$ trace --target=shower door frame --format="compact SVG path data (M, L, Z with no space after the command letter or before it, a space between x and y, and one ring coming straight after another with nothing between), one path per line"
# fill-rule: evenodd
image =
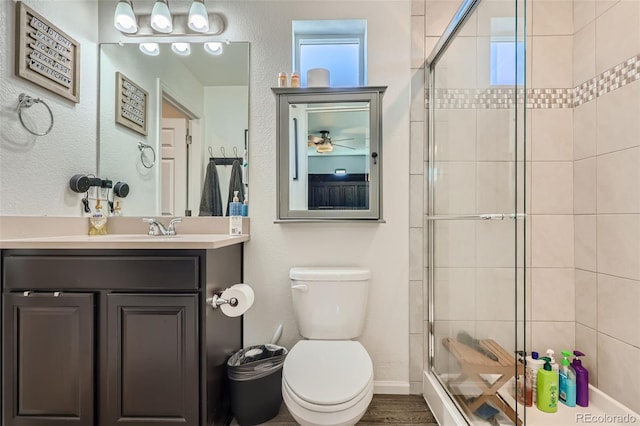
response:
M524 302L523 312L518 312L517 303L519 298L517 283L519 254L526 260L526 243L527 237L526 216L526 201L522 203L522 212L518 212L518 163L522 162L523 172L523 194L522 199L526 200L526 132L527 91L526 58L519 66L524 67L524 78L522 92L514 83L516 100L515 107L516 123L519 116L519 108L523 108L522 159L518 158L518 138L520 134L516 124L514 136L515 152L515 213L508 216L501 214L435 216L435 191L434 172L435 150L435 75L434 70L437 60L446 52L447 48L483 0L463 0L461 5L430 54L425 63L426 81L428 89L427 120L428 125L427 138L427 160L428 164L427 183L427 215L425 222L427 241L426 248L428 304L428 357L423 379L424 396L438 421L446 424L469 425L467 417L437 373L434 368L435 344L434 315L435 252L434 235L436 220L493 220L514 219L515 273L515 331L514 340L518 342L518 320L523 322L523 345L522 350L526 350L527 308ZM514 0L516 13L515 20L519 19L518 6L522 2L523 27L520 31L516 20L516 39L521 32L526 52L526 0ZM523 235L523 254L518 253L518 220L522 219ZM523 264L523 289L527 289L526 270L530 267L524 259ZM526 407L521 418L526 425Z

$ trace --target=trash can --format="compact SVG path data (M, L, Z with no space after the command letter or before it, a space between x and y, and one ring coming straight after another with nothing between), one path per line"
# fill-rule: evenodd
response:
M227 362L227 373L230 385L230 397L231 407L237 422L241 426L248 426L266 422L277 415L282 403L281 381L282 377L282 368L287 352L286 348L271 344L264 344L247 347L233 354Z

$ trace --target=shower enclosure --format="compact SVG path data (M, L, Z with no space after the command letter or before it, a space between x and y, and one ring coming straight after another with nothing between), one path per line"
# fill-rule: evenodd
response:
M631 415L640 423L640 317L640 123L640 3L636 0L465 0L427 62L429 67L428 204L424 223L428 236L426 289L429 295L428 360L425 366L425 397L442 424L551 424L537 408L517 403L517 388L524 383L523 368L515 351L554 351L559 363L561 351L578 349L587 354L583 362L590 372L592 405L587 409L568 409L561 404L553 420L559 424L580 423L578 414Z

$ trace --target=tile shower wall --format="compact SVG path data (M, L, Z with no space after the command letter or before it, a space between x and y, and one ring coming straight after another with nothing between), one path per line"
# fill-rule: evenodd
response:
M584 360L591 373L591 383L634 410L640 412L640 288L640 4L637 0L599 1L574 0L573 86L576 90L573 127L573 153L574 193L573 200L575 236L575 345L588 355Z
M425 123L426 116L424 108L425 98L425 69L424 65L425 51L425 0L412 0L411 17L411 89L412 99L410 115L410 150L409 157L410 191L409 221L410 231L409 324L410 372L410 394L422 394L422 374L424 367L423 359L425 351L426 339L425 330L426 292L423 284L425 276L423 256L425 241L425 235L422 223L424 211L424 195L426 186L425 173L425 146L424 141L426 140Z
M530 301L532 346L537 349L549 346L558 349L576 346L588 354L584 362L590 370L592 383L636 411L640 411L640 344L640 195L640 9L638 0L534 0L527 3L528 23L528 93L528 185L530 192L527 209L531 216L529 257L531 292L527 297ZM462 143L448 145L449 155L472 161L473 147L463 145L476 132L490 134L500 108L499 99L512 94L473 89L441 93L438 107L451 108L449 113L470 116L461 118L467 125L448 136ZM425 57L429 54L461 2L425 0ZM461 302L442 315L462 320L471 313L464 306L476 303L476 294L451 287L447 292ZM460 260L473 255L473 246L459 245L446 248ZM455 172L462 180L466 174L460 165ZM478 279L470 276L450 280L460 282ZM428 324L425 308L425 354ZM428 294L425 279L423 293Z
M527 102L529 127L526 134L528 148L527 157L527 212L531 226L528 251L530 255L528 286L529 291L528 302L530 311L529 348L542 353L549 347L559 356L561 350L574 348L575 342L575 315L573 302L575 295L573 195L574 191L573 134L573 23L573 0L534 0L527 3L527 13L530 20L527 35Z

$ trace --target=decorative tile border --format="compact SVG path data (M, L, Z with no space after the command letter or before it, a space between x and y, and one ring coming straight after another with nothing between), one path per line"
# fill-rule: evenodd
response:
M593 78L573 88L566 88L526 89L526 105L528 109L545 109L574 108L633 82L640 79L640 53ZM440 109L509 109L516 103L522 105L524 90L509 88L491 88L487 89L435 89L435 108Z
M637 55L589 80L574 88L574 108L594 99L640 79L640 54Z

